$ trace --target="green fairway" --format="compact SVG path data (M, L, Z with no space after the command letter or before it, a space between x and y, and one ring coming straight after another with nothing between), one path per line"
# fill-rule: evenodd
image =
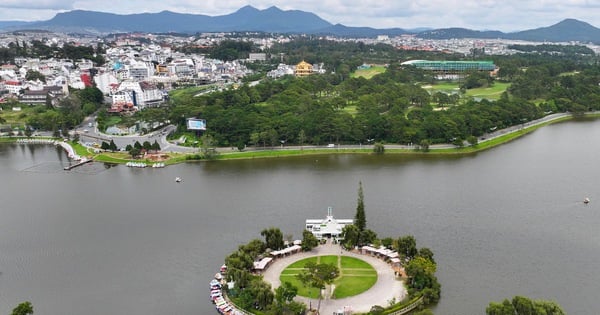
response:
M510 85L510 83L495 82L493 86L485 88L480 88L470 89L466 91L466 95L470 97L485 99L492 100L498 100L503 92L507 90Z
M358 69L351 74L351 78L363 77L367 79L371 79L374 76L378 74L382 73L386 71L386 68L383 66L372 66L372 67L365 69Z
M352 257L342 256L328 255L326 256L311 257L296 262L290 265L283 270L280 276L280 283L289 282L298 288L298 295L311 298L318 298L318 290L314 288L306 288L296 277L297 274L303 271L303 266L310 261L318 263L332 264L340 267L340 276L334 281L335 289L331 298L342 298L356 295L364 292L373 286L377 280L377 272L370 264L360 259Z
M510 87L510 83L498 82L494 82L493 86L484 88L478 88L470 89L466 91L465 96L469 97L492 100L498 100L504 91L505 91ZM459 93L459 83L455 82L443 82L433 85L424 85L421 87L430 92L431 96L432 95L438 92L443 92L448 94L455 93Z

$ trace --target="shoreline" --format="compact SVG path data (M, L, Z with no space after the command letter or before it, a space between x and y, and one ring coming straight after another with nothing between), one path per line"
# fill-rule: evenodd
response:
M385 154L413 156L419 156L470 155L499 146L521 137L542 127L555 123L577 119L595 119L600 118L600 112L588 112L577 118L570 113L551 114L540 119L493 132L485 135L483 139L475 145L470 145L462 147L457 147L451 144L432 144L427 151L420 150L419 146L394 144L385 144ZM337 145L337 147L331 148L308 146L274 147L270 149L263 149L243 151L231 151L231 147L217 148L218 156L213 159L188 159L199 153L184 153L164 152L172 157L164 162L166 166L189 162L222 161L233 160L252 159L282 158L315 155L348 154L373 154L373 145L348 145ZM117 164L125 164L132 161L130 157L124 158L112 153L91 153L88 148L80 144L69 142L79 156L89 156L96 161ZM41 139L36 138L10 137L0 139L0 143L9 143L23 141L23 139ZM138 159L139 162L154 163L148 159Z

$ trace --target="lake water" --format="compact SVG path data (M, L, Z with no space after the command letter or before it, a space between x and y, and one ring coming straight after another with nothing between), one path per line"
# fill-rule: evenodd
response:
M323 156L185 164L159 169L136 169L92 163L67 172L61 169L69 163L65 153L51 146L0 145L0 314L8 314L20 301L31 300L36 314L52 315L161 314L217 314L208 298L208 283L227 254L252 238L259 238L262 229L274 226L299 239L305 218L323 218L329 205L338 219L354 217L359 180L363 182L367 225L382 237L413 234L419 247L431 247L438 263L438 278L442 285L442 298L434 313L440 315L484 314L487 303L518 295L555 300L570 314L597 314L596 300L600 289L600 232L600 121L577 121L549 126L505 145L471 156L449 158L351 155ZM582 204L583 197L591 197L591 204ZM174 183L174 177L182 177L183 183Z

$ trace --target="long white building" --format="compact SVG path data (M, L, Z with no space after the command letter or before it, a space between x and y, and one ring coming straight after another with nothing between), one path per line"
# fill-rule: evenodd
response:
M328 207L326 219L307 219L306 222L305 229L309 231L318 239L328 238L330 237L334 238L338 240L341 239L342 229L347 225L353 224L353 219L335 219L332 214L332 207Z

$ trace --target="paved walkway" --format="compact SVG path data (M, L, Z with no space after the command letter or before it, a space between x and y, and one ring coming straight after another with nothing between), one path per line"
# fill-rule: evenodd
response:
M389 301L395 298L396 302L406 298L407 292L402 281L396 279L394 272L390 265L379 259L370 256L342 250L340 246L328 243L321 245L309 252L303 252L279 259L272 263L263 274L265 281L271 284L274 289L281 285L279 278L281 272L290 264L294 262L308 257L322 255L337 255L350 256L362 259L372 265L377 271L378 279L374 286L365 292L356 296L340 299L325 299L321 301L320 314L327 315L332 315L334 311L342 309L346 306L350 306L354 312L368 312L373 305L379 305L385 307L389 306ZM295 299L302 302L308 306L310 302L315 309L319 299L310 300L301 296Z

